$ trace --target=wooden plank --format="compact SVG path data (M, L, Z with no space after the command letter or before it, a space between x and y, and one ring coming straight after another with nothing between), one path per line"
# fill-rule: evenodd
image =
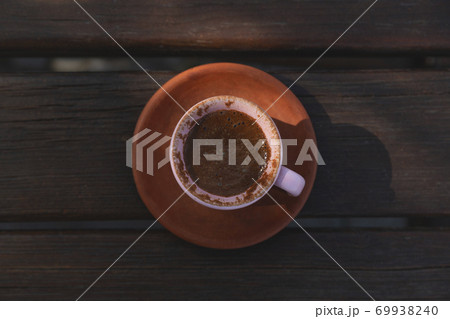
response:
M29 74L5 74L0 79L0 94L2 101L0 108L0 195L0 217L1 221L135 219L147 219L152 218L137 195L130 169L125 166L125 141L132 136L136 120L146 102L158 87L142 73L59 73L47 74L33 73ZM449 149L450 93L448 87L450 72L446 70L429 71L357 71L308 73L293 89L311 116L318 138L319 148L327 165L319 167L315 186L301 216L421 216L448 215L450 206L449 191L450 172ZM297 73L279 73L274 75L288 85L297 77ZM160 72L153 75L162 83L173 77L173 73Z
M354 282L299 229L288 229L264 243L242 250L224 251L201 248L187 243L162 230L150 230L82 299L109 300L268 300L368 300L367 296ZM140 231L32 231L28 232L2 232L0 236L0 300L74 300L139 236ZM377 300L448 300L450 279L449 231L434 231L386 231L342 232L315 231L311 233L339 263Z
M271 1L253 0L237 1L221 0L212 2L203 0L188 1L178 0L131 0L125 1L79 0L89 13L125 47L133 54L138 54L206 52L252 52L275 51L300 55L318 53L330 45L373 1L369 0L352 0L337 4L331 0L308 1L287 1L283 0ZM64 1L2 0L0 6L0 55L40 56L45 55L123 55L122 51L101 31L73 1ZM365 53L448 54L450 50L450 23L448 18L449 4L446 0L429 1L425 0L379 1L336 45L330 53Z

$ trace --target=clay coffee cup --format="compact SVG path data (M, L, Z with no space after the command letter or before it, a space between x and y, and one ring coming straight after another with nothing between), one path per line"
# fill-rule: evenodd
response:
M281 165L283 158L282 140L276 125L268 114L256 104L245 99L233 96L222 95L208 98L196 104L187 111L177 124L172 136L169 155L172 171L176 180L182 189L195 201L207 207L220 210L233 210L248 206L258 201L274 186L281 188L293 196L299 196L305 185L305 180L301 175ZM263 171L257 179L244 191L238 194L227 196L214 194L199 187L189 172L185 158L185 147L189 138L191 130L207 115L219 111L237 111L243 113L255 121L264 134L270 151Z

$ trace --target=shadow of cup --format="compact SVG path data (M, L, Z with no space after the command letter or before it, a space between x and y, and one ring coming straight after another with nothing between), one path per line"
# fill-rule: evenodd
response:
M392 175L391 161L388 152L381 141L374 134L362 127L347 123L334 124L321 104L305 89L296 84L292 89L293 93L299 98L310 116L317 138L318 149L326 165L319 165L314 187L308 200L302 210L304 214L317 216L322 215L367 215L367 211L374 210L380 211L392 204L394 197L394 193L390 186ZM298 140L296 147L288 146L288 167L293 168L304 140ZM292 131L292 125L279 120L274 119L283 139L289 139L300 138L296 136L288 136L282 132ZM271 192L283 197L282 191L274 187ZM260 201L259 205L267 205L269 199L265 198ZM283 83L290 83L291 79L282 79ZM309 149L312 160L317 160ZM297 126L304 124L299 122ZM276 104L272 107L276 108Z

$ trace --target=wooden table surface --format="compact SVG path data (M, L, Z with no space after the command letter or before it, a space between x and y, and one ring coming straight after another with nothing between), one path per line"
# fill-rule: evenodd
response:
M326 166L320 166L312 194L296 221L313 218L324 226L310 229L311 233L376 300L450 299L450 269L450 195L450 36L450 4L444 0L380 1L292 88L311 117ZM9 72L0 74L0 300L74 300L154 221L137 194L130 169L125 166L125 141L132 136L136 121L145 104L158 87L141 70L124 72ZM163 56L208 59L249 63L262 60L272 61L261 66L288 86L370 5L372 1L348 1L339 5L332 1L208 1L155 0L107 1L79 1L136 59ZM158 225L147 233L83 298L101 300L266 300L368 300L367 296L294 224L266 242L245 249L224 251L201 248L182 241ZM120 57L125 55L86 15L73 1L4 1L0 5L0 55L5 59L17 57ZM329 218L373 220L374 227L326 227ZM161 84L178 73L170 70L160 71L148 70ZM396 219L408 221L403 227L377 226L376 221ZM330 64L329 60L348 61L341 67L339 63Z

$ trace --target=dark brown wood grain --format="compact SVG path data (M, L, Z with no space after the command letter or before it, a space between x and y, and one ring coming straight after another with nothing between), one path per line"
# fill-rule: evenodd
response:
M267 51L289 52L301 55L320 52L330 45L373 1L369 0L354 0L338 3L329 0L311 1L269 1L255 0L237 1L221 0L212 2L203 0L188 1L178 0L131 0L127 1L79 0L80 4L115 38L133 54L209 52L230 52ZM45 55L123 55L122 51L102 32L73 1L2 0L0 6L0 55L40 56ZM448 17L450 9L448 1L402 0L398 1L379 1L336 45L330 53L374 53L441 54L450 52L450 23Z
M144 105L158 87L144 73L57 73L49 74L31 73L27 74L3 74L0 78L0 164L0 221L9 221L136 219L152 219L138 196L130 169L125 166L125 141L132 136L136 121ZM311 117L326 166L319 166L317 178L311 195L300 216L432 216L449 214L449 149L450 93L449 88L450 72L446 70L429 71L352 71L309 73L293 87L293 91L302 102ZM296 73L279 73L274 75L288 85L297 77ZM162 84L175 74L162 72L153 74Z
M264 243L249 248L231 251L212 250L191 245L162 230L151 230L121 259L98 282L82 299L87 300L313 300L370 300L354 282L299 229L287 229ZM139 236L140 231L31 231L27 232L4 232L0 234L0 300L74 300ZM315 231L311 233L339 263L377 300L448 300L450 296L448 288L450 281L450 257L448 244L450 237L449 231L393 231L335 232Z

